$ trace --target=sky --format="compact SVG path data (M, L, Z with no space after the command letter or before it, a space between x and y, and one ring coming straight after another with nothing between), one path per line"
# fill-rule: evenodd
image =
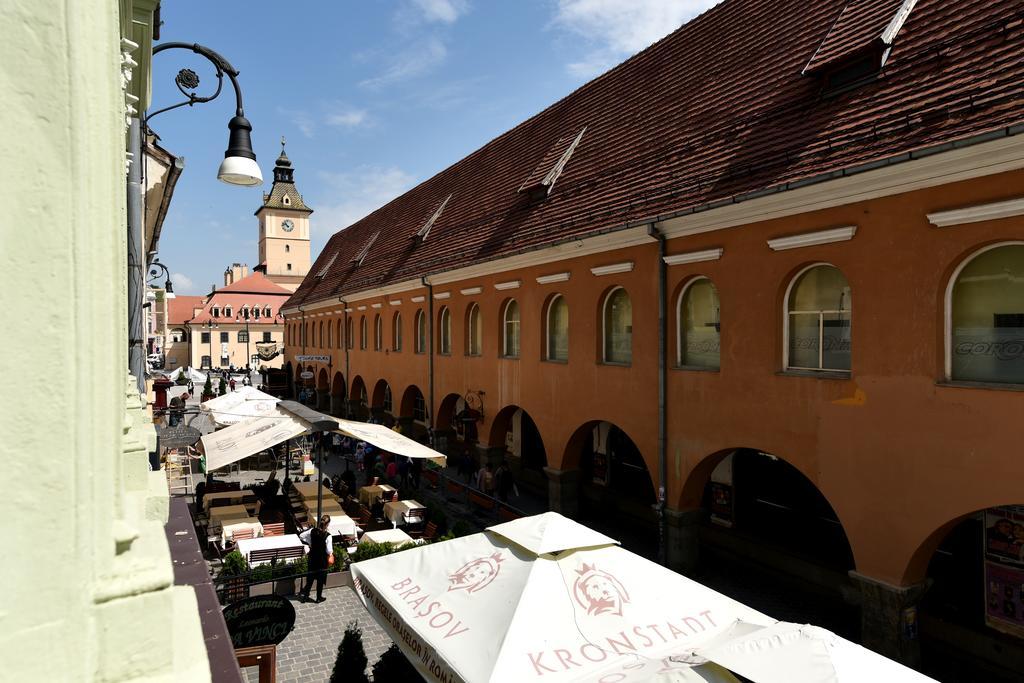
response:
M236 68L264 186L256 188L233 187L215 180L228 141L227 123L235 111L229 82L217 100L163 113L149 121L164 147L186 161L162 230L159 259L170 269L177 294L207 294L213 284L223 285L223 270L234 261L256 266L258 227L254 215L270 185L282 135L295 171L296 186L314 212L311 217L313 261L331 235L452 164L717 3L711 0L334 0L162 0L161 42L199 43L218 51ZM185 50L169 50L154 57L151 111L182 100L173 79L180 68L191 68L200 76L199 94L209 94L217 85L209 62Z

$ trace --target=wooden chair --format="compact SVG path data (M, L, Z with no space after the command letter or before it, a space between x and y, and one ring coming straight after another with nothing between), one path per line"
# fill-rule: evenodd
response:
M253 529L240 529L232 533L232 541L236 542L239 540L248 540L254 538L254 533Z
M263 525L264 533L264 537L277 536L284 536L284 522Z
M397 490L392 491L382 491L382 501L385 503L392 502L393 500L397 500Z
M359 512L357 520L357 525L364 528L364 530L369 527L372 518L369 509L364 506L360 505Z
M409 531L408 534L414 538L419 538L426 541L430 541L434 540L437 534L437 525L433 522L428 522L422 532L416 531Z

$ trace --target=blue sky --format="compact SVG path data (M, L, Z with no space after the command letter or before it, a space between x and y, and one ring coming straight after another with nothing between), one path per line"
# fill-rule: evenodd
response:
M253 143L266 183L260 188L238 188L218 182L215 175L227 144L227 122L234 112L231 87L213 102L163 113L150 122L167 149L186 160L165 224L160 242L160 259L172 270L177 293L206 294L231 262L256 263L257 223L253 215L270 183L281 136L285 136L298 188L315 212L311 217L313 259L329 236L451 164L715 4L717 0L317 0L282 2L261 0L163 0L161 41L197 42L219 51L239 70L246 114L253 126ZM207 61L179 49L155 56L153 72L153 110L181 99L172 81L179 68L190 67L201 76L200 92L208 93L216 81Z

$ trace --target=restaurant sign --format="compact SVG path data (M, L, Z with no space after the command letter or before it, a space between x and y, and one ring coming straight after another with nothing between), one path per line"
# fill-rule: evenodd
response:
M987 509L984 515L985 591L986 600L985 611L986 624L994 629L1019 637L1024 637L1024 506L1005 506Z
M246 598L235 602L224 608L223 615L235 649L264 645L278 645L293 630L296 616L294 607L288 600L280 596L270 595Z
M307 363L321 363L330 364L333 358L329 355L298 355L295 357L298 362Z

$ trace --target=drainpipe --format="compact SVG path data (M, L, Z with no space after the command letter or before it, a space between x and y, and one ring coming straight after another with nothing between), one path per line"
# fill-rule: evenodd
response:
M144 254L144 229L142 211L142 171L143 161L140 120L136 117L131 119L129 129L129 150L132 156L127 179L127 225L128 306L129 370L135 377L139 394L146 396L146 372L145 335L142 306L144 302L146 264Z
M433 296L432 284L428 282L426 277L422 277L422 282L428 289L428 381L429 403L429 412L427 416L429 442L432 448L434 444L433 422L434 416L434 325Z
M352 397L348 394L351 380L349 362L348 315L347 308L348 310L347 302L343 299L338 299L343 307L343 346L345 358L345 378L346 386L343 410L346 419L350 418L349 408Z
M668 472L666 452L667 428L666 383L667 378L666 355L666 334L667 270L665 261L666 241L663 233L652 223L648 228L648 234L658 241L658 422L658 457L660 484L658 490L658 500L656 506L658 521L658 562L667 567L667 559L666 517L665 513Z

